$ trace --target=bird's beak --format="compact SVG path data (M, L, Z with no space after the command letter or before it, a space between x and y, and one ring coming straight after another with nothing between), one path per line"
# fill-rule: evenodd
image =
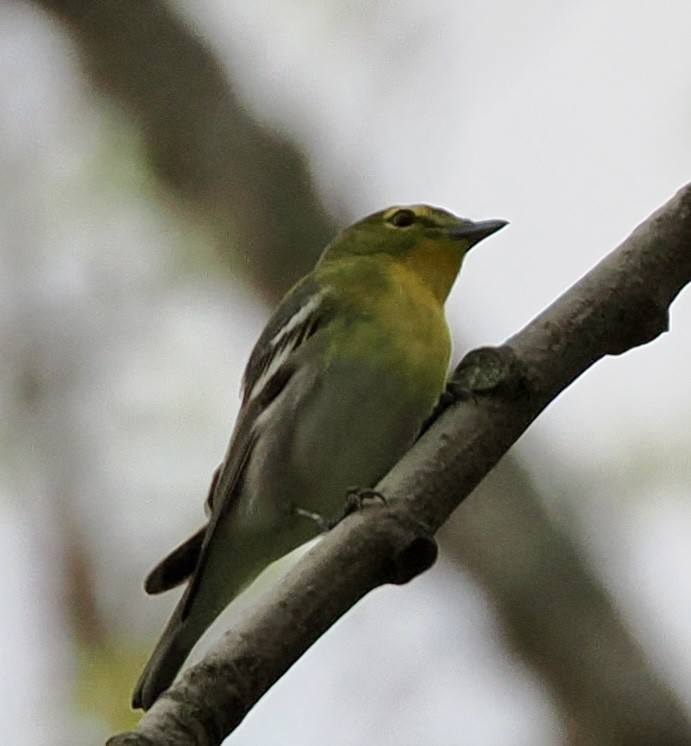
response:
M498 219L492 219L481 221L460 220L457 224L450 226L445 229L446 235L450 238L456 240L464 240L468 241L468 249L492 234L496 232L507 225L509 221Z

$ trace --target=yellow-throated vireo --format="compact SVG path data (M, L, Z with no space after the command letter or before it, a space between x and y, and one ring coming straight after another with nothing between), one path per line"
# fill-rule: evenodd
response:
M187 586L135 688L132 706L148 709L163 690L169 686L197 641L222 610L269 564L319 533L319 525L305 516L338 514L350 486L373 487L411 446L444 387L452 349L443 306L468 249L507 224L502 219L473 222L437 208L421 205L392 208L372 214L344 230L327 246L315 268L287 294L262 333L250 357L243 379L242 404L226 456L214 475L207 502L209 523L165 558L149 574L144 586L149 593L159 593L187 581Z

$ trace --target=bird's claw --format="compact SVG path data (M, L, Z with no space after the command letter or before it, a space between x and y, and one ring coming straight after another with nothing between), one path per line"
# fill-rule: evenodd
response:
M299 517L308 519L317 524L321 533L325 533L333 528L347 516L362 509L367 501L378 501L385 505L387 501L383 494L372 488L355 487L351 487L347 489L345 506L342 511L336 516L330 519L324 517L318 513L298 507L293 507L293 514Z
M367 501L378 501L384 505L387 505L387 501L384 495L380 492L373 488L357 487L351 487L347 489L346 499L346 503L343 517L362 509Z

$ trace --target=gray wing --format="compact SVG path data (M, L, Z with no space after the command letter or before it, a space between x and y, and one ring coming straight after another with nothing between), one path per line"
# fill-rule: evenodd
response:
M323 326L328 316L328 297L323 294L312 275L308 275L290 291L267 324L254 347L243 376L242 406L246 406L250 398L262 389L264 385L281 366L286 359L307 339L315 333L318 328Z
M327 299L320 295L316 282L309 275L291 291L269 321L254 347L243 377L242 405L226 456L213 475L206 504L211 521L177 547L156 565L147 576L144 586L147 593L158 594L176 587L192 576L205 559L204 550L219 518L232 503L241 483L244 468L248 461L256 438L253 434L256 416L280 394L292 375L291 355L310 337L327 323L331 316ZM194 595L190 588L188 604Z
M186 618L201 581L210 543L217 525L237 498L243 481L244 473L259 435L256 425L257 417L282 393L295 371L295 354L308 339L327 326L333 316L328 296L320 292L315 281L309 275L291 291L267 325L254 348L243 377L242 405L226 456L215 476L207 502L210 513L210 519L203 536L182 610L182 620Z

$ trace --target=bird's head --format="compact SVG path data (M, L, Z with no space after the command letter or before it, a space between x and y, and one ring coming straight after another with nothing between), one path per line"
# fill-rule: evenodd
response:
M475 244L507 225L507 221L501 220L473 221L458 217L444 209L423 205L396 206L371 214L341 232L326 248L321 261L326 262L360 256L388 255L391 259L418 274L434 291L441 301L445 299L458 272L464 256Z

